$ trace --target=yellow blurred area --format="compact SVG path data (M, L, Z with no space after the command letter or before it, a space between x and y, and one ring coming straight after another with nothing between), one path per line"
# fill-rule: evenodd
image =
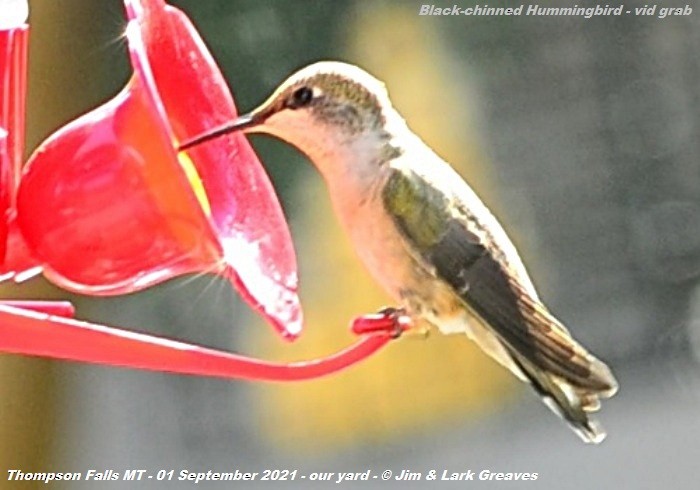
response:
M254 385L260 431L274 444L296 451L317 452L346 445L385 441L399 434L437 429L447 421L462 420L498 406L515 386L510 376L463 336L445 337L435 331L426 341L416 336L404 337L367 361L339 375L320 380L290 385ZM374 3L371 12L359 9L347 31L348 60L355 62L386 82L392 99L411 127L483 191L485 158L480 152L476 134L469 122L470 95L463 80L455 80L449 68L450 61L434 31L411 10L398 6L379 7ZM338 350L354 341L346 326L352 318L391 303L360 265L336 221L320 177L301 183L298 193L304 212L300 218L304 235L295 237L301 268L302 297L307 319L303 337L294 345L284 344L271 337L265 328L258 329L257 348L263 357L294 360L318 357Z
M211 206L207 195L200 177L194 164L188 154L184 152L178 152L178 161L183 169L190 185L200 205L207 216L211 216Z

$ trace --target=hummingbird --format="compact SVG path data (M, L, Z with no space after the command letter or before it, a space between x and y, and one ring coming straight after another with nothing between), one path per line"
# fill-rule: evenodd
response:
M230 132L266 133L293 145L308 157L325 181L335 213L367 270L400 306L383 311L408 316L413 323L436 327L442 334L465 334L490 356L524 382L529 383L549 408L562 418L585 442L600 443L606 432L590 414L600 409L600 400L614 395L618 385L608 366L587 351L541 301L517 251L501 225L464 179L412 131L394 108L384 83L355 65L325 60L310 65L290 75L263 104L243 116L180 144L180 152Z

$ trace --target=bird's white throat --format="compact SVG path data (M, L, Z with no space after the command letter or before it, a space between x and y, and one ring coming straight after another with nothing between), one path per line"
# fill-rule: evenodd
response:
M355 187L359 190L363 190L384 175L383 167L401 150L406 142L412 141L416 137L408 128L400 115L391 108L386 111L386 124L380 129L367 129L361 133L348 135L342 127L327 129L319 133L323 135L306 150L307 155L322 175L329 186L342 192L340 188Z

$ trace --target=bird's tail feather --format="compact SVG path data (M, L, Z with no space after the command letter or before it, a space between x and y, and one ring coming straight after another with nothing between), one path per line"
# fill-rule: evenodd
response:
M612 396L616 390L595 390L588 388L581 388L574 386L568 381L538 368L521 356L514 354L514 360L521 369L524 375L535 389L549 408L567 422L570 426L584 442L597 444L603 441L607 433L597 420L591 417L590 413L597 411L600 407L600 399ZM606 371L607 367L601 362L596 360Z

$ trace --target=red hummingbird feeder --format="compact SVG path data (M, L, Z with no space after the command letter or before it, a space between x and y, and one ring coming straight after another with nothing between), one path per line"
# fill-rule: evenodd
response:
M297 290L296 259L288 228L272 185L244 135L233 134L178 154L178 143L236 118L235 104L221 73L187 16L161 0L125 0L128 24L125 32L134 76L116 97L57 130L38 147L20 173L23 145L28 25L0 29L0 201L5 219L0 222L0 248L3 277L18 280L39 271L61 288L86 295L114 295L134 292L186 273L215 273L227 278L235 289L289 341L301 334L302 316ZM0 351L179 373L260 380L305 380L340 370L371 355L407 326L405 320L377 314L355 320L352 331L363 337L353 346L325 358L288 364L275 364L165 338L68 319L74 313L69 303L33 301L0 303Z

